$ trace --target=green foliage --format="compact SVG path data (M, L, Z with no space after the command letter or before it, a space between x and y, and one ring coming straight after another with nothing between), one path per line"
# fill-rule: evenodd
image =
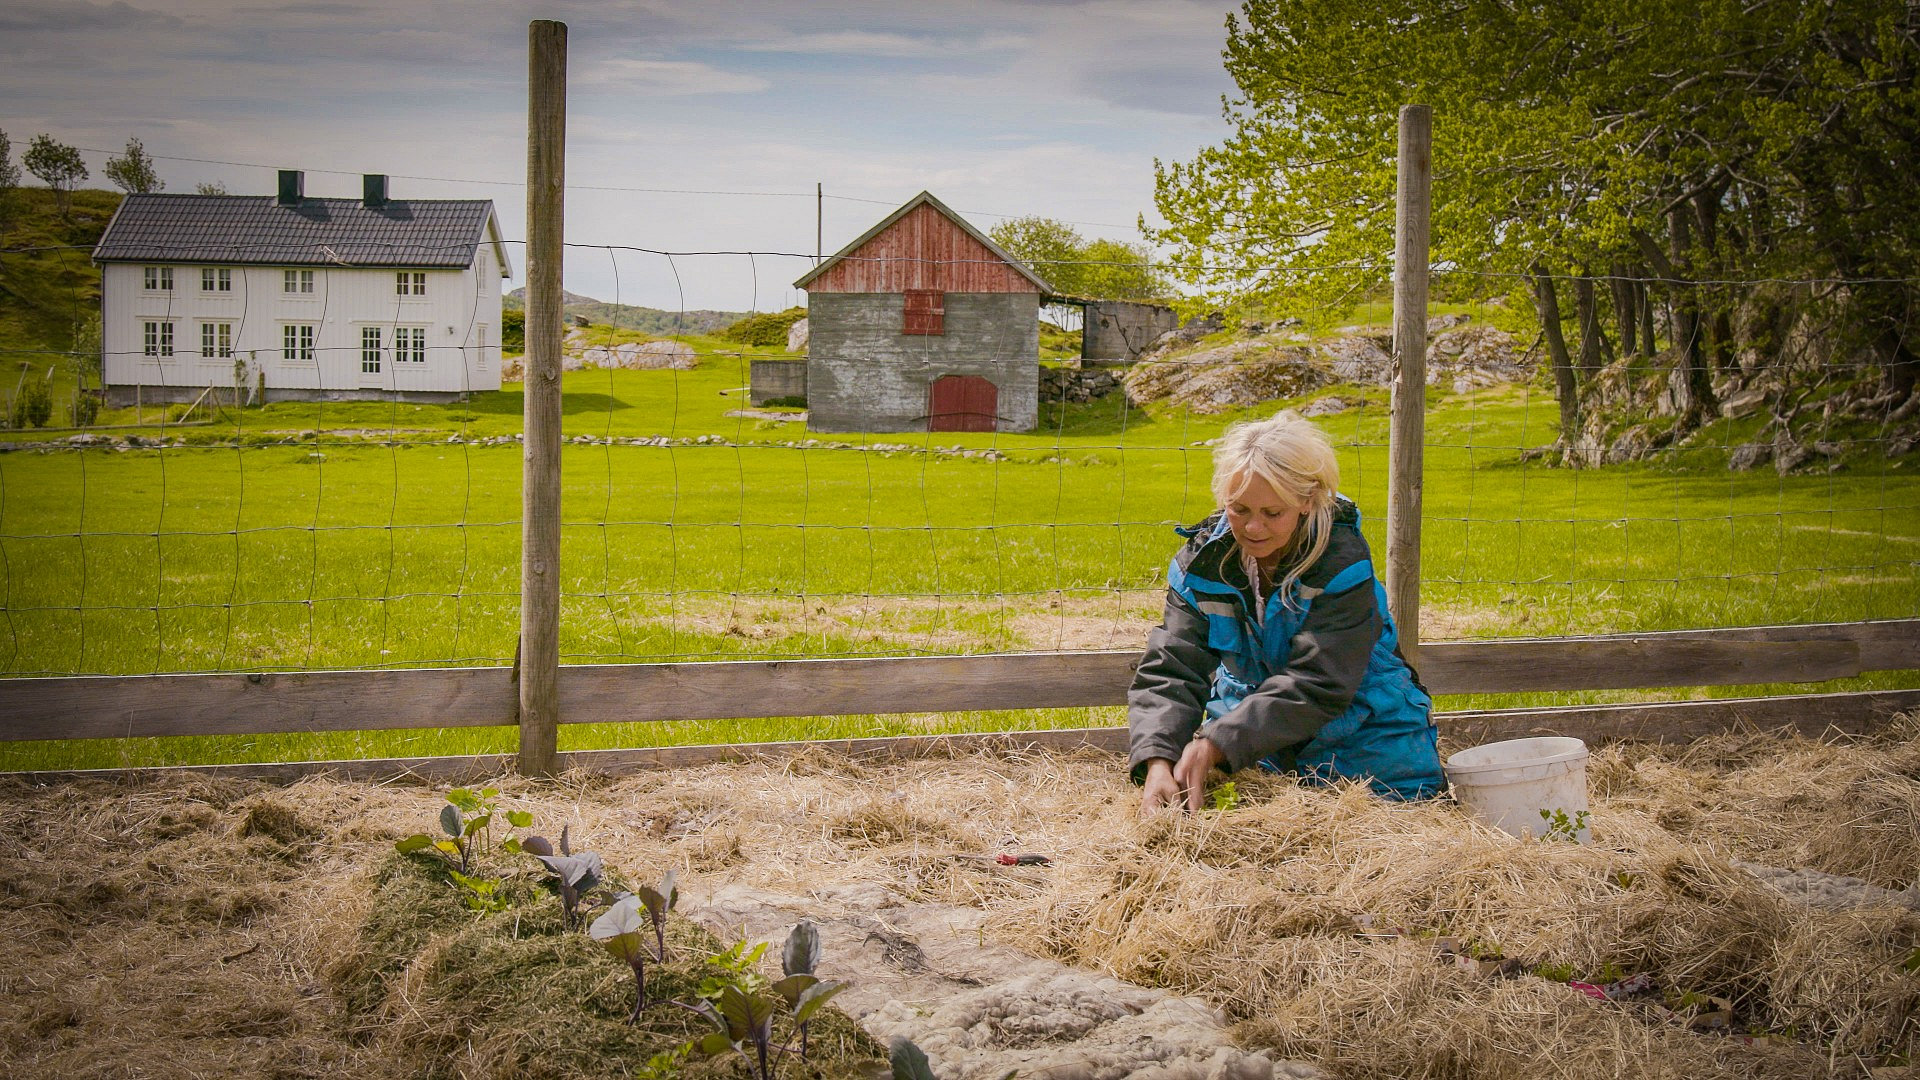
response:
M752 993L758 993L767 988L767 980L757 971L757 964L766 951L767 943L763 942L750 946L743 939L726 950L709 956L706 963L717 972L701 980L696 995L706 1001L716 1000L727 986L738 986Z
M1106 239L1086 241L1071 225L1053 219L1030 216L1005 220L988 231L992 240L1044 279L1061 295L1103 299L1154 299L1167 297L1171 291L1153 263L1147 248Z
M475 790L458 786L449 791L438 815L438 824L444 836L436 837L423 833L415 833L396 842L395 850L402 854L429 852L447 861L459 875L472 875L478 857L490 854L493 849L492 824L498 810L499 789L492 787ZM531 815L523 811L509 811L509 823L517 828L531 824ZM519 852L522 842L509 836L503 846L510 853ZM468 886L468 892L479 895L481 890Z
M770 398L763 402L761 407L778 409L782 408L803 409L807 408L807 397L798 395L789 395Z
M221 196L229 194L223 182L215 181L203 181L196 184L196 194L207 196Z
M1240 796L1235 782L1227 779L1208 791L1208 808L1215 811L1228 811L1238 808L1240 804Z
M1920 306L1911 269L1920 250L1920 185L1912 184L1909 164L1920 155L1920 10L1901 0L1840 0L1835 4L1582 5L1420 0L1251 0L1229 20L1224 66L1239 88L1226 112L1231 134L1186 162L1156 163L1156 204L1168 225L1147 235L1171 251L1172 272L1222 308L1244 303L1334 304L1387 282L1393 252L1396 113L1408 101L1434 104L1432 262L1465 266L1484 295L1498 295L1536 268L1565 275L1627 274L1661 279L1653 287L1704 330L1687 341L1725 368L1740 345L1777 346L1716 319L1754 303L1840 314L1834 334L1870 346L1898 387L1913 385ZM1832 293L1768 299L1763 288L1690 283L1838 277L1877 282ZM1602 280L1596 306L1613 303ZM1691 405L1688 424L1711 414Z
M807 316L807 308L797 306L781 312L760 313L747 316L720 331L718 337L751 346L784 350L792 326Z
M98 391L81 388L73 400L71 421L73 427L85 427L93 425L97 419L101 404L101 399Z
M23 165L55 192L61 213L64 217L69 211L71 193L78 183L86 179L89 173L77 148L60 143L49 135L42 133L34 137L22 159Z
M1586 830L1590 812L1584 809L1577 811L1570 817L1563 808L1538 810L1539 815L1547 826L1543 839L1577 842Z
M29 374L21 385L19 393L15 400L11 419L12 427L19 428L47 426L52 414L52 398L48 379Z
M525 315L524 310L502 310L501 348L504 352L525 353Z
M106 177L117 186L129 193L148 193L163 190L165 185L157 176L152 159L146 152L140 140L136 137L129 138L122 156L108 159L104 169Z

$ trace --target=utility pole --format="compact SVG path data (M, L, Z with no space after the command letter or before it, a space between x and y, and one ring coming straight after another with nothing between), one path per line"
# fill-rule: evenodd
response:
M817 181L816 186L816 249L815 266L819 265L823 257L823 205L824 201L823 188L823 183Z

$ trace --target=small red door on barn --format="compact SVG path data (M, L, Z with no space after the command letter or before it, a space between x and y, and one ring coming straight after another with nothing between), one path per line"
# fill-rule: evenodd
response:
M950 375L938 379L931 384L928 430L934 432L993 432L997 430L997 388L989 379L977 376Z

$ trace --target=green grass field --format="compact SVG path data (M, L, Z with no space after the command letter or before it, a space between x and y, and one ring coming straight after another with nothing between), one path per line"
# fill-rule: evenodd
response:
M726 440L674 447L569 444L564 454L563 658L576 662L1133 647L1155 619L1175 525L1209 510L1209 441L1232 419L1128 407L1119 395L1089 405L1047 409L1034 434L809 436L800 423L726 415L743 407L747 355L712 339L691 338L704 356L697 371L580 371L566 376L565 435ZM460 405L279 404L172 431L185 447L0 453L0 670L16 676L508 663L516 640L521 456L517 446L470 443L520 430L521 393L513 386ZM1574 472L1523 460L1519 450L1553 440L1552 394L1535 386L1436 399L1429 416L1422 610L1427 639L1593 633L1912 616L1920 606L1920 486L1909 462L1862 458L1829 475L1727 471L1726 449L1743 428L1723 423L1648 463ZM0 769L510 750L510 728L459 731L0 746ZM568 728L567 748L1117 722L1118 710L1043 713L858 718ZM1384 534L1387 413L1380 390L1335 389L1367 404L1321 421L1342 448L1343 490L1360 504L1377 550ZM1452 707L1518 704L1512 699L1455 699ZM1526 701L1597 700L1601 694L1561 694ZM999 460L929 450L997 450ZM1847 685L1907 685L1891 674Z

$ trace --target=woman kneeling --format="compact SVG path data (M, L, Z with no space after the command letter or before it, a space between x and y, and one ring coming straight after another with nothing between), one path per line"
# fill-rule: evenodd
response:
M1343 778L1367 781L1383 797L1424 798L1444 790L1429 697L1398 649L1395 628L1370 559L1356 506L1338 493L1338 461L1324 432L1288 410L1266 420L1231 426L1215 449L1212 489L1220 509L1193 528L1177 530L1188 540L1171 562L1163 624L1153 630L1129 694L1130 770L1143 789L1142 812L1174 804L1199 809L1211 770L1239 771L1256 765L1321 781Z

